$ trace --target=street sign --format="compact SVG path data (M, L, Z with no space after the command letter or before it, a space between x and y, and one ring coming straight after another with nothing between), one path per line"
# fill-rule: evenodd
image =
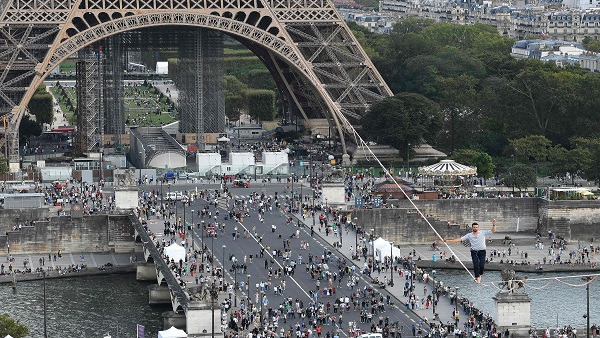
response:
M360 209L358 208L362 208L363 204L363 198L361 197L355 197L355 208Z
M374 196L373 199L373 204L374 208L380 208L382 204L382 197L380 196Z
M303 166L303 162L301 160L299 163L299 166L303 167L301 166Z

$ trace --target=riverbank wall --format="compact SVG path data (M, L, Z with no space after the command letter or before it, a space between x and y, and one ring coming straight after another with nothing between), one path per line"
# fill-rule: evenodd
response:
M80 217L62 216L56 216L34 221L32 225L22 225L20 229L7 231L0 236L0 248L4 249L13 254L56 253L60 250L63 253L94 252L110 251L115 252L134 252L134 228L127 215L113 215L101 214ZM2 210L2 212L8 211L12 212L16 210ZM30 210L22 210L26 213Z
M540 198L483 198L479 199L413 200L412 201L441 236L445 238L456 237L465 234L467 226L476 221L484 229L490 229L492 219L497 219L497 232L506 233L541 234L545 236L549 231L568 240L590 241L594 238L600 238L600 200L564 201L551 201ZM394 241L397 245L430 243L439 240L430 227L408 200L398 200L393 202L394 208L360 209L352 211L352 218L358 225L370 233L372 228L375 236Z

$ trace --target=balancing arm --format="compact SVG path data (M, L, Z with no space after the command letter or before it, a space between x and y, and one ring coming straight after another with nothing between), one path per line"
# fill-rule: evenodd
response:
M449 239L445 239L444 242L447 243L457 243L461 242L461 237L457 237L459 238Z

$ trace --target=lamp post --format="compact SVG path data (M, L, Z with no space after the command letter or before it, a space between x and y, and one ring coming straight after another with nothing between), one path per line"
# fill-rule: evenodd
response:
M202 223L201 231L201 235L202 257L202 262L204 262L204 249L205 245L204 240L204 231L205 233L204 224L202 220L201 225Z
M260 323L259 327L262 327L263 323L263 306L264 302L263 299L264 295L264 291L260 291Z
M191 213L191 218L192 216L191 223L191 228L192 246L192 250L195 251L194 240L195 235L194 230L194 211L192 208Z
M249 312L250 308L249 310L250 303L250 294L249 296L250 290L250 279L251 275L249 273L247 276L247 285L246 283L247 291L247 303L246 305Z
M416 269L414 261L411 261L411 291L414 292L414 276L416 272Z
M358 232L357 221L357 217L355 217L354 220L355 239L355 249L358 250Z
M222 250L223 250L222 254L223 258L222 264L224 270L225 269L225 253L226 245L222 245ZM226 271L222 271L224 272Z
M392 240L390 243L390 281L392 288L394 284L393 278L394 280L393 269L394 264L393 253L393 246L394 242Z
M455 297L455 326L457 330L458 328L459 317L458 314L458 293L459 287L456 287L455 290L456 290Z
M433 291L432 296L433 316L434 320L437 319L438 316L436 312L436 304L437 290L437 286L435 282L435 280L436 270L432 270L431 273L433 287L432 288Z
M582 317L586 318L586 338L590 338L590 308L589 304L590 304L589 298L590 292L589 293L590 284L593 279L592 277L588 276L585 277L581 279L586 282L587 305L586 307L587 309L587 313Z
M343 224L341 221L338 225L338 230L340 242L340 249L343 245L343 230L342 228Z
M43 322L44 328L43 326L44 332L44 338L47 338L47 316L46 297L46 272L43 268L42 272L43 276L43 315L44 317Z
M186 240L187 242L187 230L186 213L186 202L182 202L183 206L183 223L184 233L184 237Z
M234 307L237 307L237 291L238 287L237 280L237 268L238 268L237 264L238 263L234 264Z
M370 229L370 235L371 241L372 253L373 261L371 267L371 273L375 272L374 271L375 259L374 242L374 229Z

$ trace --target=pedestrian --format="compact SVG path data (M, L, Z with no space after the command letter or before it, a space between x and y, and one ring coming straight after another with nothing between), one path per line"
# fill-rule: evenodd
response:
M473 263L475 279L478 284L481 283L481 276L483 275L486 256L486 237L489 233L496 232L496 220L492 219L492 229L479 231L479 227L478 223L472 223L472 232L458 238L446 240L443 240L447 243L456 243L469 240L471 247L471 255Z

